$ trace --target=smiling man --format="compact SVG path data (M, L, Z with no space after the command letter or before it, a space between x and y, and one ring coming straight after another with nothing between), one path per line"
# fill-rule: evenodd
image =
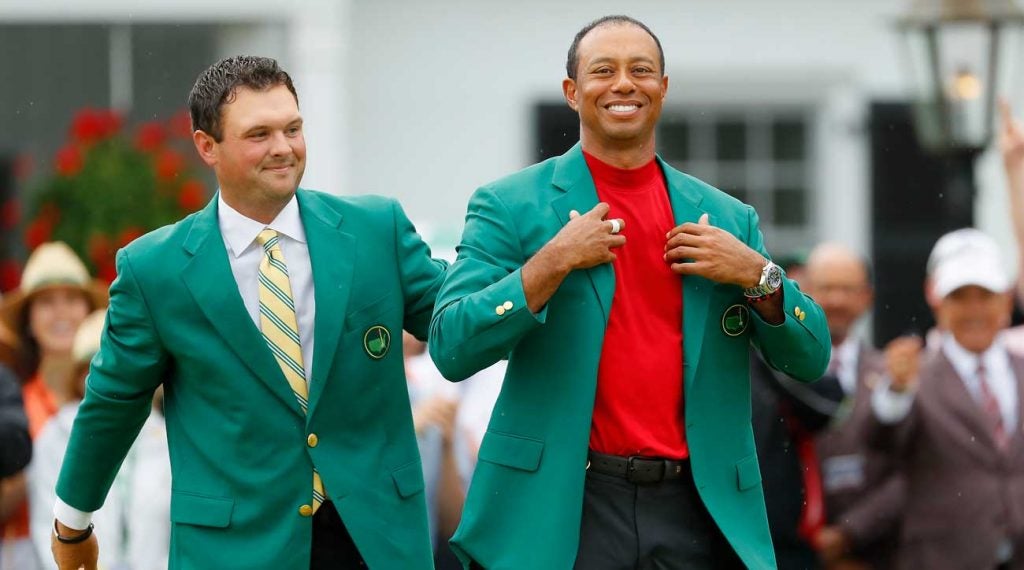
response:
M381 197L340 197L298 188L305 166L306 148L297 94L290 77L272 59L242 56L222 60L200 75L189 97L195 148L219 181L219 193L203 210L137 240L119 252L106 326L88 377L86 394L75 421L57 487L53 552L60 569L95 569L96 545L89 514L101 506L119 466L149 413L154 390L163 384L172 475L170 564L171 569L266 568L293 570L371 567L421 569L432 567L420 462L407 393L400 339L402 328L424 339L446 263L434 260L397 203Z
M459 381L507 356L508 371L481 448L462 521L452 543L466 566L493 569L550 568L771 568L775 566L751 429L748 347L753 342L771 365L803 381L820 377L829 361L830 341L823 314L766 256L754 209L667 165L655 155L655 129L669 85L659 40L644 24L625 16L607 16L578 32L569 51L563 90L566 102L580 117L580 143L565 154L480 188L470 201L459 255L439 294L430 332L430 352L445 377Z

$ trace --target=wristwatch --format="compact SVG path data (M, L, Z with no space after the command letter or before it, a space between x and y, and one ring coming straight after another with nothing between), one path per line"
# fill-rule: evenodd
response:
M772 262L767 260L762 270L760 280L758 284L752 287L744 289L744 296L750 299L761 299L771 295L778 291L782 283L782 271L780 267Z

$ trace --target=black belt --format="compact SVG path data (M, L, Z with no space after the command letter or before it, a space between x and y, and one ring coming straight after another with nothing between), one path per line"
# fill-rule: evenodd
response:
M636 456L625 457L605 454L589 451L587 469L600 473L621 477L635 484L655 483L667 480L672 480L691 476L689 460L671 460L659 458Z

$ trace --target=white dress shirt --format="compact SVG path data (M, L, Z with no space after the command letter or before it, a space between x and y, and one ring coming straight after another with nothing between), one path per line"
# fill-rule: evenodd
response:
M1019 415L1017 389L1017 382L1010 364L1009 355L1001 335L997 336L991 346L981 354L970 352L957 343L952 334L947 333L942 336L941 350L953 366L968 392L978 405L982 406L982 393L977 372L979 363L983 363L988 387L999 404L1005 430L1008 435L1012 434L1016 428ZM896 393L889 390L889 378L884 378L880 389L875 391L872 398L872 406L878 419L883 423L892 424L899 422L908 414L913 402L914 392Z
M307 385L311 378L314 344L315 299L312 271L305 231L301 219L297 201L294 196L270 224L265 224L246 217L231 207L218 194L218 224L228 255L228 260L244 305L257 328L260 327L259 315L258 282L259 265L265 254L255 238L265 229L269 228L279 232L279 241L288 271L295 308ZM80 511L66 504L58 497L53 511L58 521L73 529L85 529L91 521L91 513Z
M836 359L838 364L837 375L845 396L850 397L854 395L857 389L860 348L860 341L855 337L851 335L839 346L834 346L832 352L832 358Z

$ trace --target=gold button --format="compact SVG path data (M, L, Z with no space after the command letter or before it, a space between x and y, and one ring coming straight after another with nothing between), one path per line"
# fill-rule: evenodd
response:
M504 306L500 305L495 308L495 311L498 316L502 316L505 314L506 310Z
M309 505L305 504L300 506L298 510L300 515L304 517L310 517L313 513L313 508Z
M314 433L310 433L307 438L307 442L308 446L312 448L317 446L318 442L318 438L316 434Z
M799 316L799 320L802 321L804 321L807 313L801 312Z
M514 305L511 301L507 301L503 303L503 305L504 309L508 310L512 310L514 306Z
M801 310L799 306L796 306L794 309L794 315L798 317L800 316L801 312Z

